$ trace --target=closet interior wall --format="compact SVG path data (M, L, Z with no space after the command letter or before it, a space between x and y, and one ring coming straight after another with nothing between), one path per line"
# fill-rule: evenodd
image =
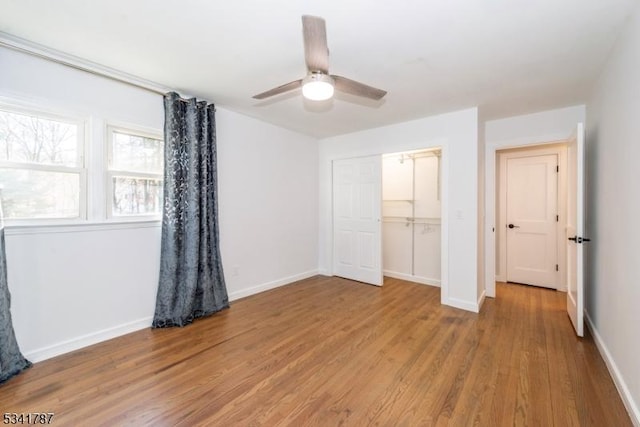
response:
M386 276L398 278L440 287L441 243L441 207L439 190L440 186L440 150L425 151L401 153L385 155L382 162L383 198L383 271Z

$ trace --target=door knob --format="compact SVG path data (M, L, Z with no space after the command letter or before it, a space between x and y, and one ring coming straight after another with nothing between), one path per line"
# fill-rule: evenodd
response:
M513 224L508 224L508 228L512 229L515 228L520 228L520 227Z
M573 236L575 237L569 237L568 240L573 241L577 243L589 242L591 241L590 238L585 238L577 236Z

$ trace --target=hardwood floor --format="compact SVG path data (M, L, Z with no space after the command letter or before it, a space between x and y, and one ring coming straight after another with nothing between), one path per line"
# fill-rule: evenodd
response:
M488 299L479 315L440 305L440 289L387 278L383 289L337 278L316 277L237 301L229 309L181 329L144 330L40 363L0 387L0 407L5 412L54 412L53 425L190 425L229 426L318 425L322 426L355 425L410 426L414 425L491 426L529 425L534 426L628 426L632 425L591 337L576 339L565 310L565 293L517 285L497 284L498 299Z

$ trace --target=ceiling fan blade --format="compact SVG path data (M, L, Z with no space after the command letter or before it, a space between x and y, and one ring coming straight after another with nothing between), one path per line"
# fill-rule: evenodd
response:
M375 100L379 100L386 95L386 91L372 87L344 77L333 75L331 76L335 82L335 89L347 93L368 98Z
M264 99L276 95L290 91L301 87L302 79L293 81L277 87L264 92L253 96L254 99Z
M327 45L326 27L325 20L319 17L307 15L302 15L305 56L305 61L309 72L317 72L328 73L328 59L329 53Z

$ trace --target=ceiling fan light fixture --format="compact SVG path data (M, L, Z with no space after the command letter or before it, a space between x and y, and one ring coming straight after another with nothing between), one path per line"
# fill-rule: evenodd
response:
M306 69L308 73L303 79L295 80L253 96L254 99L263 99L301 88L304 98L315 101L322 101L330 99L333 95L335 89L353 95L367 98L377 101L383 98L387 92L341 76L329 74L329 53L327 45L326 24L324 18L303 14L302 19Z
M334 80L328 75L321 73L312 73L303 79L302 86L302 92L304 97L310 100L317 101L323 101L331 98L334 93Z

